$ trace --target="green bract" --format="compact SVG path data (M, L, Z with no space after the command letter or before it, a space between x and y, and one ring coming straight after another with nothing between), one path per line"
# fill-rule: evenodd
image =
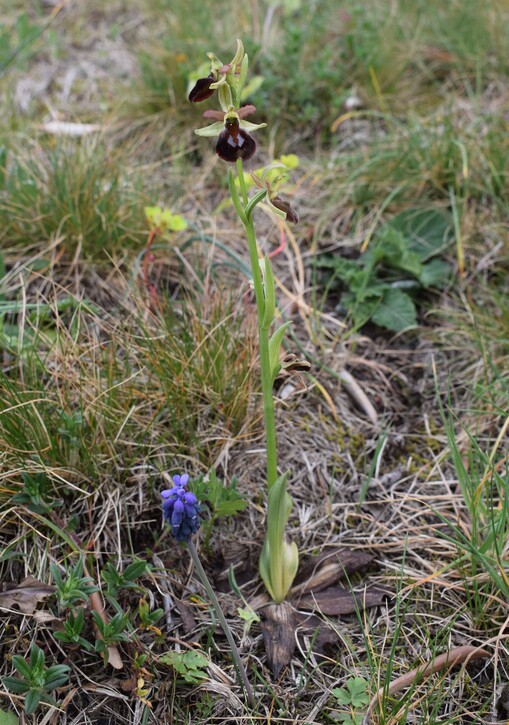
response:
M277 603L282 602L288 593L297 572L299 560L298 548L294 542L288 543L285 538L285 529L292 507L292 500L286 489L287 473L284 473L271 487L268 494L267 532L259 563L260 574L271 597Z

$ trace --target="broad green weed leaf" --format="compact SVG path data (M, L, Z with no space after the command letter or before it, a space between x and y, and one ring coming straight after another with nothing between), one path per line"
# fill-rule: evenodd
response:
M350 694L345 686L341 688L334 688L332 691L333 696L335 697L338 703L347 706L351 704Z
M402 331L408 328L416 326L417 322L416 317L416 308L411 298L401 290L392 288L387 290L372 317L373 322L380 326L396 332Z
M341 299L342 305L350 312L355 326L360 327L365 324L371 319L379 305L387 289L387 285L378 285L370 289L369 293L364 298L360 298L353 292L344 293Z
M354 708L361 708L369 703L369 696L367 691L368 687L368 684L364 678L358 677L352 677L347 681L346 686L350 694L350 702Z
M422 263L447 248L452 241L453 225L450 214L442 210L436 209L408 209L395 216L389 223L391 227L401 232L406 239L409 248L418 255Z
M425 288L433 287L439 289L444 288L451 276L451 266L446 261L436 258L425 264L419 277L420 284Z
M180 652L172 651L162 656L159 660L161 663L169 665L175 669L183 678L188 684L197 684L208 676L204 670L208 665L208 659L202 654L195 651Z
M13 712L0 709L0 721L1 725L18 725L19 720L17 716Z

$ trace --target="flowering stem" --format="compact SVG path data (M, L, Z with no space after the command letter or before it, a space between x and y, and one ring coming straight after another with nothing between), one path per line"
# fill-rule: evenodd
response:
M232 656L239 676L247 696L250 705L253 709L255 705L254 693L248 680L246 671L243 664L237 647L230 629L227 623L217 598L204 570L193 542L190 539L187 544L190 554L199 577L215 610L220 623L226 636L231 649Z
M269 489L277 479L277 453L274 405L272 388L273 384L269 351L269 338L270 326L264 325L264 291L262 275L260 269L257 242L253 222L250 214L242 218L247 238L257 307L262 391L266 438L267 476L267 481ZM243 170L242 159L238 158L237 163L237 171L244 209L248 203L248 199Z

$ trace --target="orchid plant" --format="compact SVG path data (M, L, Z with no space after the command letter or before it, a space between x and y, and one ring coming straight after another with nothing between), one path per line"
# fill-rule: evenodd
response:
M245 120L247 116L254 114L257 110L251 105L240 106L248 72L248 57L239 39L233 60L225 64L212 53L207 54L210 60L210 75L197 80L189 95L189 100L194 103L204 101L217 92L221 110L206 110L203 116L215 122L194 132L200 136L217 137L216 152L221 159L236 166L236 176L229 170L229 188L231 199L245 230L257 307L261 376L266 442L268 499L266 536L259 563L260 574L269 594L275 603L280 603L286 598L298 568L298 550L296 544L286 541L285 528L293 503L287 489L288 473L278 474L275 418L273 394L273 383L281 368L280 349L288 322L275 328L275 284L269 256L260 257L253 220L254 209L262 202L277 216L293 223L298 222L298 215L288 202L279 196L280 185L287 179L287 167L280 163L272 163L261 172L252 176L257 191L249 199L243 162L252 158L256 150L256 143L251 133L263 128L266 124L255 124Z

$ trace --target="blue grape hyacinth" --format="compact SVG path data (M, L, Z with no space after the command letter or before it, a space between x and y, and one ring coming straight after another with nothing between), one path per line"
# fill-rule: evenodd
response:
M196 497L193 493L186 490L186 486L189 480L189 474L173 475L174 486L170 489L162 491L161 495L164 500L162 506L164 519L170 527L172 536L178 541L184 541L188 542L193 534L197 532L200 526L200 505Z

